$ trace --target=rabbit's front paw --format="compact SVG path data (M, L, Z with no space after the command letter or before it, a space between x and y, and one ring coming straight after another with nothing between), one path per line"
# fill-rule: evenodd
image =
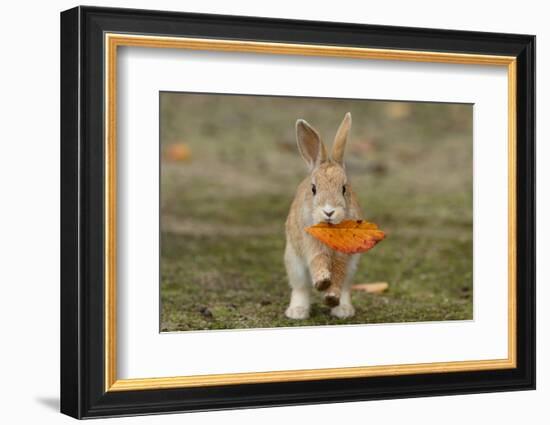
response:
M309 308L302 306L290 306L286 309L285 313L286 317L290 318L291 319L307 319L309 316Z
M331 284L331 280L328 278L324 279L322 279L315 282L314 285L315 289L319 290L317 291L322 291L327 289Z
M336 317L342 319L353 317L355 315L355 311L354 307L350 304L341 304L331 309L331 314Z
M332 291L327 291L324 296L324 304L330 307L335 307L339 305L340 301L340 295L338 292Z
M317 272L314 277L314 286L318 291L322 291L328 289L331 284L331 275L329 271L327 270L323 270L318 272Z

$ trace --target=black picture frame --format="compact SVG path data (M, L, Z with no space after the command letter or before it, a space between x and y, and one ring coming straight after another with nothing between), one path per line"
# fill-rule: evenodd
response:
M80 418L321 403L535 389L535 36L526 35L443 30L214 15L109 8L78 7L61 12L61 413ZM111 392L105 392L104 291L104 144L104 32L129 33L322 45L514 56L517 60L517 367L512 369L288 382Z

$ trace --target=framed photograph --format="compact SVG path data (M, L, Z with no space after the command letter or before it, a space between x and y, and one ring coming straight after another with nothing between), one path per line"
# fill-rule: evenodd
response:
M61 246L61 412L80 418L533 389L535 385L535 269L534 36L120 9L78 7L61 13Z

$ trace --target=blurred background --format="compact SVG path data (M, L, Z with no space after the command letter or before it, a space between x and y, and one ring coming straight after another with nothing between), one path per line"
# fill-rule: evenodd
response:
M196 94L162 92L160 96L161 188L161 331L172 331L366 323L457 320L472 319L472 105L282 97ZM353 127L346 155L348 176L358 196L367 220L377 223L388 236L377 247L363 255L353 283L388 282L388 289L380 293L353 292L356 317L349 319L334 319L315 293L310 320L292 321L284 317L290 294L283 263L285 219L297 186L308 172L297 150L294 126L296 119L303 118L316 128L329 149L339 123L347 111L353 114Z

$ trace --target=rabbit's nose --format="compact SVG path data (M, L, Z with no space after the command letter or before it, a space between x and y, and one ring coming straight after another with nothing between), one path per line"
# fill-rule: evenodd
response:
M328 217L330 218L334 213L334 210L329 211L323 210L324 214Z

